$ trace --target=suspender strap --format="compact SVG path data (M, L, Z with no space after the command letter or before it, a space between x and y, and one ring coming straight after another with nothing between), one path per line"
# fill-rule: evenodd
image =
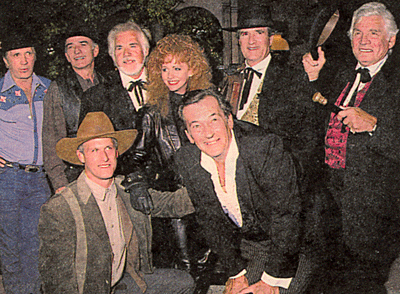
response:
M86 274L87 260L87 243L85 227L84 223L81 209L79 204L71 189L68 187L65 188L65 193L61 193L69 205L70 208L75 220L76 226L77 238L75 262L75 266L78 288L79 294L83 293L84 286Z

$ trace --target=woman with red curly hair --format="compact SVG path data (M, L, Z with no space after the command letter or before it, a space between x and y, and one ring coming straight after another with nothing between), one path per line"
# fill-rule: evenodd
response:
M175 191L181 184L172 169L172 154L188 141L183 131L183 124L178 117L178 108L185 94L190 91L204 89L212 87L211 80L211 69L201 47L189 35L169 35L158 41L148 60L147 69L149 83L147 87L148 100L147 105L140 110L141 126L136 147L137 158L141 158L143 166L152 187L161 190ZM190 260L188 251L185 224L181 219L172 219L172 226L178 241L180 252L179 264L185 269L190 270Z

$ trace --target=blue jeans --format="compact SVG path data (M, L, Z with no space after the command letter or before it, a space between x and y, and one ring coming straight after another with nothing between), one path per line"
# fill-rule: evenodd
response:
M6 293L17 293L24 294L31 293L35 294L40 293L40 279L38 269L38 257L39 241L37 229L41 206L50 197L50 190L44 172L40 171L33 173L27 172L17 167L9 167L0 167L0 251L2 267L3 282Z

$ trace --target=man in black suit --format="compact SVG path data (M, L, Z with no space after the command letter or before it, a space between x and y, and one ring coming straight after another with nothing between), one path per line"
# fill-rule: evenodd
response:
M229 277L225 293L268 293L302 293L306 284L305 278L297 275L295 271L304 266L305 258L299 264L300 220L301 201L298 193L296 174L291 156L283 147L282 140L274 134L266 134L263 129L248 123L233 120L230 104L212 90L191 91L180 109L180 115L185 123L187 136L192 144L180 148L175 159L177 168L182 177L196 211L196 217L211 249L217 256Z
M304 72L290 66L288 60L272 51L272 44L277 37L275 33L283 30L284 24L275 21L270 12L270 7L264 3L253 1L247 1L239 6L238 15L238 23L236 27L225 29L231 31L236 31L238 40L242 54L245 60L244 64L238 67L225 77L222 87L222 94L231 103L234 115L238 119L247 121L263 127L266 131L274 133L282 137L285 148L289 149L294 155L300 167L298 170L301 174L301 191L310 195L309 178L315 179L323 160L323 152L316 152L316 147L322 143L323 133L322 123L310 97L313 93Z
M391 54L398 30L393 16L383 4L375 2L365 4L355 11L349 32L353 53L357 60L357 66L352 65L347 69L340 69L335 77L327 77L322 69L325 62L323 51L319 48L319 59L314 61L308 53L303 58L303 63L310 80L324 96L328 98L330 104L340 107L338 114L327 112L327 127L325 141L325 162L327 166L329 177L328 187L333 197L338 213L331 223L337 222L337 234L328 233L335 247L327 265L330 277L322 277L325 284L324 293L387 293L384 284L387 280L391 264L400 253L400 204L399 191L400 159L399 155L400 107L399 103L400 89L398 83L400 76L398 65Z
M147 100L146 91L144 86L147 81L147 74L145 66L145 62L148 55L150 46L149 44L150 32L131 21L118 24L111 29L108 35L108 51L115 65L118 70L110 73L106 76L106 80L104 86L105 93L108 98L106 104L102 109L110 118L117 130L122 130L136 127L139 109L145 104ZM133 147L126 154L119 159L119 165L116 172L123 175L128 175L133 171L136 164L137 154L133 155Z
M111 29L108 35L108 51L117 69L107 74L103 83L89 89L88 93L91 99L86 103L85 107L94 111L103 111L110 118L117 131L135 128L139 125L138 120L140 120L138 111L146 103L146 91L144 85L147 81L147 74L145 66L145 62L149 52L149 43L150 33L132 21L118 24ZM144 175L137 171L143 160L140 153L135 151L135 143L130 149L118 158L118 165L115 172L116 174L125 176L125 180L122 184L127 187L136 184L128 190L134 195L132 198L132 205L137 209L148 214L151 212L151 199L147 192L147 185L144 181Z

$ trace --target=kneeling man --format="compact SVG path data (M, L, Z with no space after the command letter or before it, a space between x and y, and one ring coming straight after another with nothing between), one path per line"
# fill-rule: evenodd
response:
M150 217L132 208L129 195L120 184L122 179L113 176L117 163L117 157L131 147L137 134L136 130L115 131L109 118L102 112L88 113L79 127L76 138L63 138L56 144L57 155L68 163L84 165L84 170L76 181L72 183L42 206L39 224L40 246L40 263L39 268L43 283L44 293L171 293L193 293L194 283L190 275L185 272L172 269L153 269L151 262L151 228ZM185 190L183 189L173 193L165 192L149 191L153 198L154 206L153 215L165 217L181 217L186 214L193 213L193 208Z
M224 293L234 294L241 293L302 293L307 283L305 273L298 275L299 264L306 262L305 258L299 258L301 202L298 193L295 168L290 154L283 149L282 139L273 134L267 134L260 128L250 123L233 120L230 105L216 93L210 90L190 92L180 108L180 117L184 120L187 136L192 144L181 147L176 154L175 161L196 211L196 217L206 237L208 244L230 277Z

